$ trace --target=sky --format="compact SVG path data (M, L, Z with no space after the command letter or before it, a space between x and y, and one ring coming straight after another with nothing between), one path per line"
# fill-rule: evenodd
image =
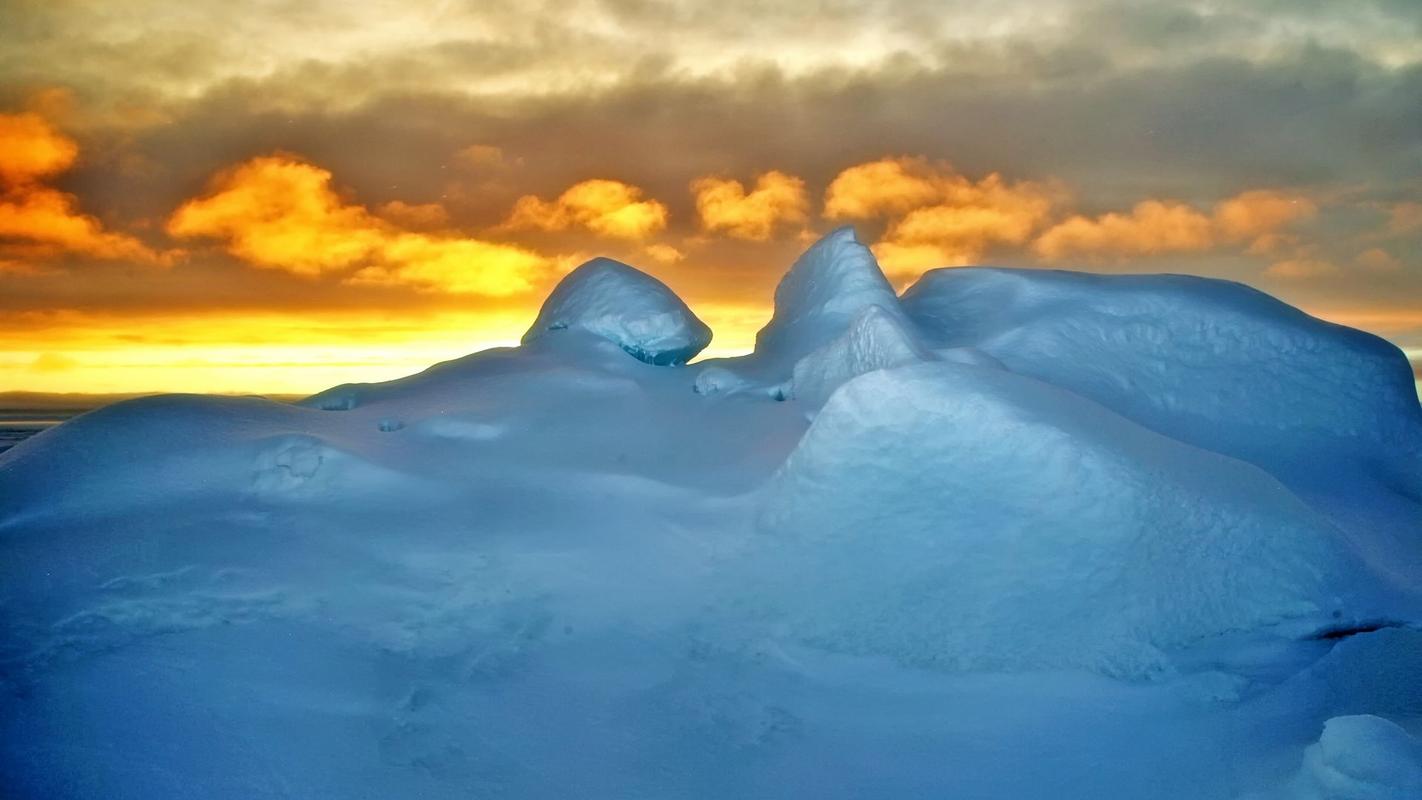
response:
M766 318L775 282L809 241L851 223L900 288L929 268L974 264L1199 274L1247 282L1318 316L1385 335L1422 362L1422 4L1412 0L1276 0L1117 2L1102 0L717 0L609 0L548 2L191 0L2 0L0 29L0 391L305 393L346 381L391 379L488 346L515 344L560 275L597 254L625 260L665 281L716 331L710 354L743 353Z

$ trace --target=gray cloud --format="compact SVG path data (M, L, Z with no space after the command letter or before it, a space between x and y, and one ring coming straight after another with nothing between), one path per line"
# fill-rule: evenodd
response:
M970 175L999 171L1016 178L1059 177L1074 189L1083 213L1119 209L1147 196L1207 203L1247 188L1286 187L1346 200L1355 211L1324 210L1315 257L1347 262L1378 215L1355 210L1416 195L1422 183L1422 6L1408 0L1360 2L1127 3L1059 0L762 3L751 0L706 3L615 0L575 3L413 3L399 19L371 18L362 3L111 4L22 1L0 34L0 98L15 106L32 87L65 84L78 95L73 125L86 159L62 184L115 223L160 220L219 169L258 154L289 150L328 168L363 203L442 201L470 231L495 224L520 194L553 196L576 180L606 176L637 184L672 208L671 240L689 236L694 218L687 184L712 172L744 179L772 167L802 176L816 193L843 167L894 153L946 159ZM760 298L797 245L759 247L718 242L670 278L691 291ZM262 281L286 280L220 261L177 269L149 294L96 282L132 304L174 302L202 280L221 280L258 303ZM1280 290L1296 295L1387 302L1422 291L1422 263L1397 273ZM1145 265L1255 279L1259 259L1203 257ZM455 153L472 144L498 146L515 166L498 174L459 163ZM5 279L34 304L81 302L82 288L61 289L28 279ZM321 302L378 304L389 296L343 287ZM608 249L605 243L569 237L560 247ZM1382 243L1405 256L1415 239Z

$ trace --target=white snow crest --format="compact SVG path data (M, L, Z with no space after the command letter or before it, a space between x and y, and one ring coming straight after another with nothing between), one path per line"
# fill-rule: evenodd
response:
M597 258L583 264L568 274L549 295L534 323L521 340L526 344L545 339L564 331L583 331L613 342L638 359L654 365L685 364L711 341L711 331L671 290L655 279L625 264L606 258Z

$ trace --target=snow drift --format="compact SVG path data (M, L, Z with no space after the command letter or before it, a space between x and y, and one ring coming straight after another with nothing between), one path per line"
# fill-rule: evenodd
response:
M292 406L254 398L162 397L115 404L41 434L0 456L0 793L18 797L840 797L1403 797L1414 791L1422 661L1422 417L1401 352L1371 335L1324 323L1243 286L1202 279L974 268L933 271L899 298L849 228L815 243L786 273L752 355L689 364L711 333L666 286L626 265L596 258L555 287L519 347L483 351L390 383L340 385Z
M921 666L992 670L1076 666L1137 677L1166 666L1157 648L1173 648L1230 631L1293 622L1301 635L1360 615L1342 601L1359 580L1339 533L1259 468L1156 435L1081 397L1021 375L976 366L927 364L869 373L847 384L832 397L772 485L760 520L766 536L776 538L796 631L826 648L887 655Z

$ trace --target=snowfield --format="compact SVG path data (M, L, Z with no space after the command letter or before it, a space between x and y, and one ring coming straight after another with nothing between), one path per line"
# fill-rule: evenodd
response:
M753 355L691 363L712 333L666 286L626 265L599 258L571 272L553 292L519 347L484 351L394 382L338 386L292 406L259 399L174 395L123 402L73 419L0 455L0 796L19 798L1151 798L1201 800L1417 800L1422 797L1422 419L1407 359L1380 338L1320 321L1245 286L1198 278L976 268L934 270L898 297L866 248L845 228L813 245L783 279Z

